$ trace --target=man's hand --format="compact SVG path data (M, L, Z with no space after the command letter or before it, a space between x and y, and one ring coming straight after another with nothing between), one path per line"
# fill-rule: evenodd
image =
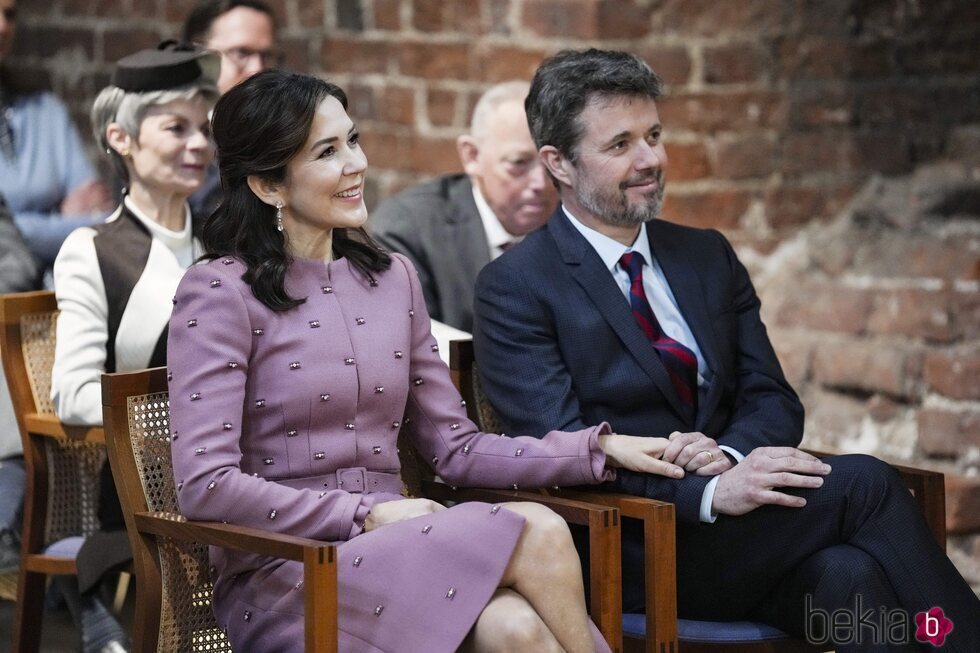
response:
M607 466L620 467L634 471L661 475L673 478L680 478L684 476L683 468L660 459L669 441L665 438L632 436L617 434L599 435L598 444L606 454Z
M720 476L713 496L712 509L717 513L731 515L741 515L767 504L798 508L806 505L805 499L773 490L778 487L817 488L823 484L822 476L829 474L832 468L811 455L792 447L764 447L753 450L742 461Z
M682 433L675 431L669 435L669 443L662 456L663 460L682 467L689 472L693 472L702 476L713 476L726 471L732 467L731 461L715 440L699 432Z
M446 509L444 506L428 499L420 498L412 498L379 503L372 507L364 522L364 531L368 532L385 525L396 522L410 519L427 514L434 513Z
M80 185L67 194L60 206L60 214L68 216L82 215L97 212L107 211L111 209L111 197L105 186L97 180L91 180Z

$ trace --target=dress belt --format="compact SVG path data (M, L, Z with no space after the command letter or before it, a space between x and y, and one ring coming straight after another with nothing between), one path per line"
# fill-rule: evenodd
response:
M339 489L354 493L372 492L385 492L397 494L401 493L404 483L398 473L369 471L364 467L340 468L332 473L298 479L285 479L277 482L294 487L299 487L312 489L317 487L328 490Z

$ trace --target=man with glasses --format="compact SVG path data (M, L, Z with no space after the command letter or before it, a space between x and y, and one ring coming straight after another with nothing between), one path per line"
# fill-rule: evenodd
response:
M222 95L242 81L260 71L278 66L281 62L276 36L277 21L271 7L262 0L205 0L196 5L185 22L182 35L184 41L217 51L221 54L221 68L217 83L219 91ZM203 187L188 200L194 215L203 218L210 214L220 202L220 180L216 161L210 167Z

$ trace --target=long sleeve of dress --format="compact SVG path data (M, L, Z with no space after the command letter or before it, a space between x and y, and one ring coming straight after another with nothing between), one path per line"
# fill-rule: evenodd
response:
M55 263L54 271L55 289L59 311L55 356L51 391L55 412L62 421L72 424L102 425L101 374L106 370L107 322L108 309L105 290L93 241L95 232L89 228L73 233L66 241Z
M225 520L242 525L328 541L348 540L361 532L363 521L376 499L369 494L359 494L337 489L300 489L245 473L241 468L242 452L241 440L254 325L243 293L251 290L237 279L243 269L238 265L225 267L220 264L191 266L178 288L168 338L173 464L181 511L190 519Z
M538 487L593 484L614 478L613 472L605 469L605 455L598 445L598 434L611 432L606 423L574 432L553 431L542 437L501 437L496 434L483 433L468 419L458 393L452 385L445 363L438 357L438 348L430 332L430 323L418 278L407 259L395 254L392 266L404 265L410 280L413 306L409 318L412 334L410 390L406 408L406 418L415 437L416 447L431 463L436 472L447 482L457 485L492 487Z

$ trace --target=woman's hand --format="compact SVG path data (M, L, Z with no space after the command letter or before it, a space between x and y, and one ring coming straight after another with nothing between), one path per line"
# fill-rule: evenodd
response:
M605 453L607 458L607 465L627 469L632 471L656 474L673 478L681 478L685 475L683 468L660 459L670 442L668 439L660 437L642 437L617 434L608 434L598 436L598 443Z
M373 506L365 519L363 531L368 532L387 524L410 519L420 516L444 510L445 506L425 498L415 498L382 502Z

